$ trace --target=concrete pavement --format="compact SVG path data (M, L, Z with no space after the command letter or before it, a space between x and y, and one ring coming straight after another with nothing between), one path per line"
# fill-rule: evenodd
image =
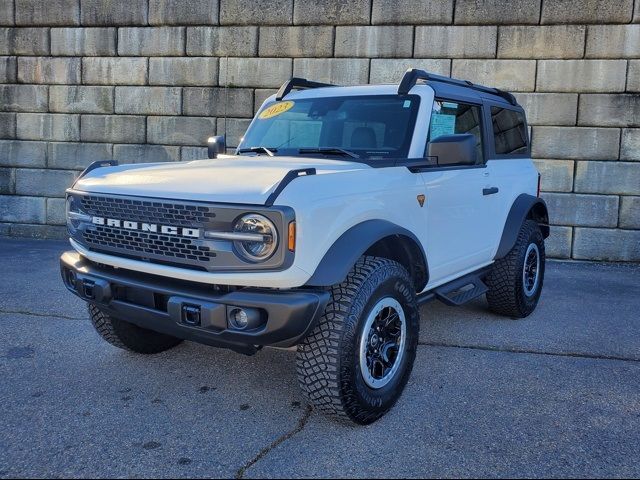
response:
M156 356L144 357L120 351L100 340L88 321L84 305L65 290L59 279L57 258L66 243L0 238L0 477L50 476L79 477L291 477L572 476L639 477L640 473L640 266L550 262L540 307L532 316L519 322L488 314L484 299L456 309L431 302L422 309L421 340L413 375L403 397L391 413L369 428L339 425L310 410L297 388L293 352L266 350L251 358L190 343Z

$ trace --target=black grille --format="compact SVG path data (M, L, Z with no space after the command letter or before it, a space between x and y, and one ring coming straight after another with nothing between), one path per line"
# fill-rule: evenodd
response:
M208 247L195 245L191 239L177 237L152 233L126 230L104 226L96 226L85 231L83 235L84 240L92 246L115 249L125 249L130 252L136 252L143 256L154 255L169 258L208 262L216 255Z
M82 230L82 239L88 248L96 251L115 252L131 258L137 258L156 263L180 265L189 268L201 270L206 266L210 266L216 255L201 239L184 237L153 232L128 229L111 226L93 224ZM203 228L212 222L216 215L212 207L204 205L177 203L170 201L151 200L85 195L80 197L83 212L101 218L186 228Z
M210 207L199 205L189 205L177 203L148 200L139 200L124 198L117 198L93 196L83 196L81 199L83 211L91 215L101 217L160 224L190 227L210 222L216 216Z

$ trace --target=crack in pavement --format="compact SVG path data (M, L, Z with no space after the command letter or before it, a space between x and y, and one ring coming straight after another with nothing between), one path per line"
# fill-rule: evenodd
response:
M312 406L308 404L303 415L299 420L297 425L294 429L279 437L269 445L261 450L254 458L237 470L235 477L237 479L243 479L246 471L262 459L278 446L302 431L306 426L313 410Z
M640 363L640 358L632 358L613 355L595 354L572 352L549 352L538 350L514 348L509 348L475 345L462 345L440 342L425 342L419 341L417 345L422 346L449 348L465 349L520 354L527 354L590 359L621 361ZM7 314L13 314L49 318L55 318L84 321L88 317L77 317L60 314L43 313L17 310L0 310L0 315Z
M486 346L462 345L434 342L418 342L419 346L441 347L446 348L468 349L495 352L499 352L519 354L527 354L551 356L592 359L622 361L640 363L640 358L631 358L612 355L604 355L570 352L548 352L535 350L512 348L506 348Z
M52 318L50 317L72 320L86 320L86 317L76 317L59 314L41 313L37 312L23 311L18 310L14 311L8 310L0 310L0 314L15 314L29 316L43 317Z

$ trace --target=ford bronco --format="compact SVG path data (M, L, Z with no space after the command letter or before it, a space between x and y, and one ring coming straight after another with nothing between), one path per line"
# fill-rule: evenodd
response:
M293 78L263 103L233 155L225 155L224 136L209 139L210 159L189 162L117 165L113 161L93 162L66 193L69 236L73 250L61 256L61 274L67 288L87 302L92 323L103 338L117 347L144 354L161 352L188 340L252 355L264 347L297 348L297 371L301 387L318 411L363 425L377 420L395 404L410 376L418 344L420 305L435 299L456 306L485 294L489 309L512 318L524 318L536 308L543 284L545 264L544 240L549 234L547 207L539 197L539 175L532 162L525 113L511 93L410 68L398 85L337 86Z

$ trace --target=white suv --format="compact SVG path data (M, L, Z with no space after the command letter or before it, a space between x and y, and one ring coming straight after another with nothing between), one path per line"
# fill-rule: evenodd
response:
M61 256L62 277L68 289L88 302L92 321L98 332L113 345L144 354L167 350L185 339L253 355L264 346L296 347L299 382L313 404L325 413L361 424L373 423L393 406L407 383L415 357L419 330L419 306L433 298L455 306L485 294L491 309L514 318L526 317L536 308L543 282L545 261L544 240L549 233L547 208L539 196L539 176L530 158L529 138L524 111L509 92L409 69L399 85L340 87L293 78L265 102L249 127L235 155L217 155L224 147L224 137L210 138L210 159L185 163L116 166L115 162L94 162L67 193L68 225L73 250Z

